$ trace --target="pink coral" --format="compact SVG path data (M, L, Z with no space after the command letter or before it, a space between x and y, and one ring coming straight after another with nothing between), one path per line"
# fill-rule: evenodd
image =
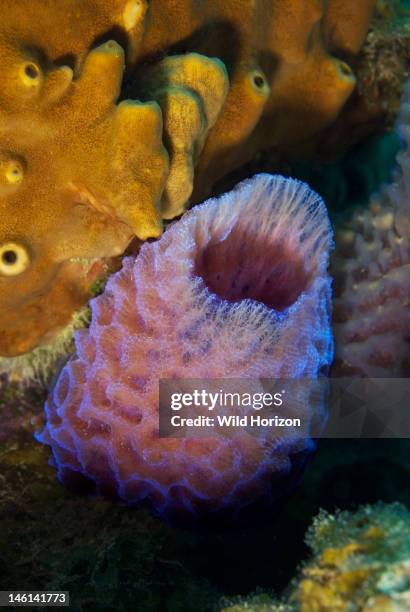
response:
M367 209L356 210L336 237L337 250L332 265L335 279L334 326L336 351L334 375L356 375L368 377L401 377L410 375L410 183L409 175L410 107L410 83L406 91L399 119L399 131L407 148L400 153L398 159L399 166L393 184L383 187L380 193L375 195Z
M90 328L76 333L76 354L63 369L46 406L47 425L38 438L51 447L59 478L67 485L85 477L97 485L97 490L134 504L146 499L157 512L202 514L226 508L239 508L271 492L271 481L290 472L294 455L307 452L312 442L301 435L286 440L275 434L253 435L243 431L226 438L216 432L213 437L160 438L158 434L158 382L160 378L272 378L315 377L331 363L334 348L329 319L331 282L326 270L332 239L326 209L319 197L298 181L260 174L229 193L193 209L182 220L172 225L158 242L144 244L137 258L125 258L122 270L111 277L103 295L91 301L92 318ZM310 405L301 406L303 421L308 424L313 417Z

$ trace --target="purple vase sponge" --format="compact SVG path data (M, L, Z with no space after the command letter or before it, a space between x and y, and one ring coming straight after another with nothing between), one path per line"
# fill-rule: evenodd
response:
M228 508L237 509L273 492L272 483L292 470L292 455L306 452L312 445L308 435L285 439L272 433L255 435L242 431L228 438L216 432L212 437L160 438L158 431L158 382L160 378L315 378L332 363L333 343L330 323L331 281L327 271L332 232L324 202L303 183L263 173L238 185L232 192L194 208L179 221L173 224L157 242L144 244L137 258L125 258L122 270L111 277L103 294L91 302L92 319L89 329L76 332L76 353L62 370L46 406L46 425L38 439L51 447L59 479L68 485L85 478L95 484L97 492L114 496L132 505L145 500L160 514L186 513L200 515ZM305 425L313 416L308 403L301 408Z

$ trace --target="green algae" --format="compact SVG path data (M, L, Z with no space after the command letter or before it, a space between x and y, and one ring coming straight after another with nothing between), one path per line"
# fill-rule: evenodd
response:
M210 609L211 602L217 600L219 596L206 581L193 577L181 548L181 534L167 527L143 510L132 510L104 500L72 496L56 483L53 470L45 464L46 456L37 447L0 456L2 492L0 498L0 575L1 589L50 590L65 590L71 592L71 610L141 610L145 611L164 610L188 611L193 609L193 601L198 612Z
M68 590L71 594L72 610L137 610L190 611L194 600L197 611L208 610L221 596L206 580L192 575L185 548L189 551L189 536L184 537L184 532L171 529L143 509L137 510L101 499L73 494L66 490L56 481L54 468L49 465L49 450L33 441L33 431L40 426L44 391L22 390L18 385L9 383L0 388L0 415L8 425L0 440L0 590Z

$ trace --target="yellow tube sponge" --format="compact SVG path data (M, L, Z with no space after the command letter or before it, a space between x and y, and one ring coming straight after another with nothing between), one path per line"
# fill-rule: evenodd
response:
M376 0L328 0L328 4L326 14L324 21L324 32L327 45L333 52L354 55L358 53L365 39L367 33L368 25L376 4Z
M0 113L1 148L0 153L0 192L2 212L0 227L0 251L2 255L0 274L0 354L10 355L24 352L49 338L50 328L54 332L70 321L74 306L77 310L86 300L87 288L95 279L94 259L112 257L122 253L135 234L142 239L158 236L162 230L159 204L168 171L168 155L162 143L162 118L160 109L156 102L124 101L117 105L124 65L124 53L116 42L110 41L89 52L78 79L67 81L58 77L62 72L65 78L68 72L63 66L44 74L43 90L47 92L45 99L41 98L40 112L25 112L17 119ZM78 276L76 288L73 280L76 268Z
M57 0L0 0L0 207L0 355L18 354L49 340L88 297L87 285L95 276L95 261L121 255L135 236L143 240L160 235L163 220L180 215L187 206L204 198L221 177L251 160L268 146L287 159L309 155L317 146L324 131L332 125L355 87L355 77L347 64L359 48L366 32L373 4L372 0L251 0Z
M0 28L0 57L2 80L2 86L0 94L0 107L13 111L31 104L41 95L43 73L55 62L66 63L69 59L71 68L78 74L90 48L99 40L111 32L120 37L120 42L127 47L127 60L132 63L136 61L142 36L144 32L146 14L148 6L147 0L17 0L0 0L1 23Z
M217 59L213 59L193 53L180 56L167 57L151 68L142 71L136 75L137 89L132 93L141 99L156 99L162 110L164 125L164 142L170 157L170 167L161 202L161 213L163 218L170 219L183 213L192 193L194 177L194 169L205 142L208 133L215 123L225 101L228 90L228 77L224 64Z
M60 208L63 216L70 215L70 205L75 203L77 191L81 202L129 225L132 232L142 239L158 236L161 232L161 222L158 206L168 169L168 156L162 142L162 118L160 109L155 102L144 103L125 100L116 106L120 91L124 64L123 49L114 41L110 41L89 52L79 79L68 81L65 67L54 70L44 76L45 99L41 100L45 112L25 114L16 135L12 121L6 137L9 150L17 150L27 168L26 178L31 188L24 198L26 208L30 201L38 201L40 195L53 186L54 215L58 209L58 200L64 201ZM0 115L0 121L7 130L6 117ZM66 80L62 88L63 79L56 78L61 72ZM24 141L20 142L20 132L25 133ZM33 125L31 133L27 133Z

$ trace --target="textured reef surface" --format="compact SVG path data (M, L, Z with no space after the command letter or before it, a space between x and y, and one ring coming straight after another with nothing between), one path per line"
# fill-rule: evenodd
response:
M334 324L335 340L337 349L334 374L355 375L372 377L409 376L410 372L410 242L409 157L410 116L409 89L407 85L398 122L398 131L402 140L403 148L398 157L398 165L392 183L383 187L380 193L375 195L367 208L356 208L336 236L337 252L332 264L335 281Z
M306 541L312 552L312 558L302 567L300 579L294 581L287 600L275 601L267 595L259 594L243 602L224 608L224 612L285 612L300 611L304 612L323 611L342 612L350 610L362 610L368 612L404 612L410 608L410 512L401 504L386 505L377 504L373 506L365 506L354 512L340 512L333 515L322 511L315 519L306 536Z

